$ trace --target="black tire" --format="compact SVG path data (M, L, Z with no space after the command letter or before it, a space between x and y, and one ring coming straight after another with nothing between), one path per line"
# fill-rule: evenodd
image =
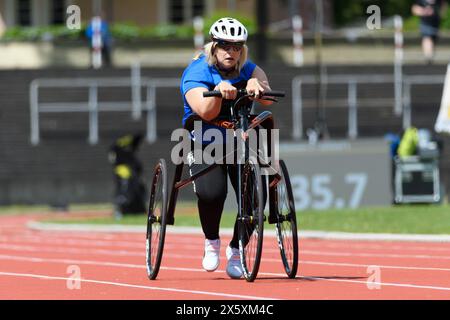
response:
M152 280L156 279L160 266L162 258L165 238L167 215L167 173L166 164L164 159L160 159L155 167L150 188L150 197L149 201L147 225L146 240L146 263L148 278Z
M239 245L241 262L243 269L244 278L249 282L254 281L258 273L262 252L264 221L264 209L263 188L260 169L258 163L250 160L244 166L242 174L242 214L238 218Z
M275 187L275 202L274 206L277 212L276 233L282 261L285 271L289 278L295 278L298 267L298 246L297 223L294 198L287 168L283 160L280 160L280 173L281 179Z

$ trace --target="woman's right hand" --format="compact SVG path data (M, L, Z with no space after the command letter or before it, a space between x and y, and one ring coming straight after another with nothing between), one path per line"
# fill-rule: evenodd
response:
M225 81L222 81L216 86L214 90L220 91L223 99L232 100L234 100L237 96L237 92L238 92L237 88L233 86L229 83Z

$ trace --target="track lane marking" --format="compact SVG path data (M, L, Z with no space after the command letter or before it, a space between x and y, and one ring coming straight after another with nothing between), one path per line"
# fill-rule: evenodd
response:
M189 290L173 288L166 288L150 286L128 284L126 283L86 279L82 278L78 280L81 282L117 286L122 287L142 289L158 291L164 291L173 292L194 294L212 296L217 296L221 297L234 298L253 300L277 300L279 299L268 297L254 296L214 292L195 290ZM66 281L68 280L73 281L73 278L42 275L38 274L18 273L4 272L0 271L0 276L23 277L43 279L52 280L62 280Z
M54 262L59 263L100 265L118 267L145 269L143 265L128 264L109 262L63 259L32 258L26 257L17 257L11 256L13 260L22 260L33 262ZM379 282L369 282L374 285L387 286L401 287L419 289L427 289L443 291L450 291L450 287L442 287L427 285L420 285L399 283ZM299 279L311 280L332 281L362 284L367 285L367 281L363 281L342 279L333 279L320 277L302 276L298 276ZM162 270L192 272L197 272L206 273L203 269L176 267L161 267ZM286 277L286 274L282 273L263 272L259 272L258 275L269 276ZM379 266L382 268L397 268L394 266ZM217 273L225 273L225 271L220 269L215 271ZM441 269L438 271L449 271L450 269ZM0 259L5 258L5 255L0 255ZM301 262L305 264L305 261ZM266 299L272 299L271 297Z
M45 248L27 245L17 245L1 244L0 242L0 249L10 250L23 251L65 253L97 254L124 256L142 256L142 251L118 250L94 249L81 249L54 247L48 246ZM393 258L398 258L407 259L450 260L450 256L424 255L414 255L406 254L408 255L392 254L361 253L343 252L332 252L308 250L300 250L299 255L333 256L342 257L370 257ZM185 255L166 253L165 252L164 257L181 258L185 259L187 258L196 259L198 258ZM279 262L279 259L268 258L264 260L272 262L275 261ZM270 250L263 250L263 254L271 251Z
M11 260L35 262L52 262L56 263L79 264L99 265L116 267L139 268L145 269L145 265L135 264L120 263L104 261L85 260L69 259L47 258L17 256L0 254L0 260ZM304 260L299 260L299 264L304 264L321 265L332 266L349 267L366 268L374 264L358 264L350 263L328 262ZM450 268L424 267L410 266L409 266L376 265L382 269L393 269L414 270L437 271L449 272ZM203 269L183 268L168 267L167 270L190 271L204 271ZM166 267L162 266L160 267L164 269ZM263 260L264 263L267 260Z

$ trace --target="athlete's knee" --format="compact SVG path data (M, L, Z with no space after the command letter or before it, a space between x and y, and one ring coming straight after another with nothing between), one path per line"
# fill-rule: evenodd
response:
M211 186L205 186L202 188L197 188L196 193L199 200L208 203L221 203L225 202L226 197L227 193L225 188L219 188Z

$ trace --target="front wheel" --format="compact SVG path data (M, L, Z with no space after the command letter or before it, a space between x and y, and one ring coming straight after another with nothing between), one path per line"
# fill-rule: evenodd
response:
M238 218L239 246L242 266L245 279L249 282L254 281L258 273L262 252L264 221L264 209L263 188L260 169L256 161L249 160L244 166L242 176L242 188L241 192L242 202L242 211Z
M280 160L280 173L281 179L276 186L274 207L277 213L276 230L277 238L284 269L289 278L295 278L297 272L298 262L298 245L297 224L295 206L293 194L289 176L286 165L283 160Z
M164 245L166 228L167 214L167 173L166 164L164 159L160 159L154 169L152 181L150 188L150 198L148 210L146 241L146 263L148 278L152 280L156 279L161 263Z

